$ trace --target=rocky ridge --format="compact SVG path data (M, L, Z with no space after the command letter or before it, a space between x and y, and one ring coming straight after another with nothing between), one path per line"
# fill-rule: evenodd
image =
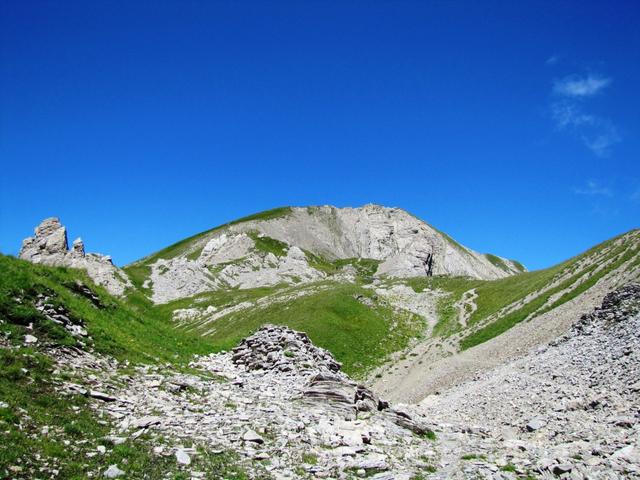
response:
M83 241L78 237L74 242L69 250L66 229L55 216L42 221L35 229L35 236L24 239L19 254L19 258L38 264L84 269L96 284L103 286L113 295L123 295L126 289L133 287L125 272L113 265L111 257L95 253L86 253Z

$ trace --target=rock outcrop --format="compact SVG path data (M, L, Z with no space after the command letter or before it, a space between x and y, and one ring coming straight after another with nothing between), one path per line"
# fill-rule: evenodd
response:
M111 293L115 295L121 295L132 285L125 272L113 265L111 257L94 253L86 254L83 241L79 238L73 242L71 250L68 249L67 231L58 218L53 217L44 220L35 229L35 236L26 238L23 242L19 254L19 258L35 263L53 266L60 266L84 269L94 282L104 287Z

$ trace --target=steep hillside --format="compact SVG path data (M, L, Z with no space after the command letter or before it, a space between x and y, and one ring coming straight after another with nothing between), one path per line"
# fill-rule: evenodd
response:
M32 264L26 261L0 255L0 424L2 428L0 447L0 477L20 479L47 478L75 479L101 476L111 464L128 463L132 478L158 478L175 469L175 460L155 457L145 437L110 438L112 418L95 414L91 403L98 398L109 399L107 395L97 391L95 385L105 367L118 369L120 382L125 382L135 364L162 364L169 372L193 371L187 365L195 354L205 354L214 350L201 337L176 330L171 321L154 310L150 302L137 292L131 292L126 300L111 295L81 270ZM73 390L71 385L85 384L84 389Z
M523 271L524 267L517 262L491 255L483 255L459 244L449 237L401 209L367 205L360 208L313 207L276 209L239 220L192 237L132 264L125 269L135 282L149 293L154 302L163 303L208 291L236 288L246 289L277 285L283 283L291 285L313 282L321 279L347 277L364 261L373 276L403 278L434 275L465 276L481 279L502 278Z
M391 398L416 401L428 394L472 377L477 373L515 357L531 348L545 343L563 334L580 315L589 311L601 302L605 295L621 285L640 279L640 230L635 230L603 243L578 256L549 269L525 273L508 278L492 281L482 281L460 278L413 279L409 282L416 291L424 289L441 291L443 295L438 305L438 322L434 329L434 337L420 343L404 354L404 358L398 359L375 373L377 378L372 379L378 391L388 394Z
M313 345L306 334L275 326L263 327L231 352L212 354L215 349L203 337L175 328L164 312L134 291L124 299L112 296L80 270L38 265L0 255L0 422L2 429L0 447L0 477L21 479L44 478L76 479L85 478L179 479L196 478L226 479L273 478L272 470L288 478L310 478L319 472L332 477L344 471L376 472L393 468L410 473L422 467L420 453L433 439L433 433L419 416L397 410L351 380L329 352ZM346 456L340 446L359 444L358 448ZM353 346L357 337L340 340ZM386 450L383 458L379 454L381 446Z

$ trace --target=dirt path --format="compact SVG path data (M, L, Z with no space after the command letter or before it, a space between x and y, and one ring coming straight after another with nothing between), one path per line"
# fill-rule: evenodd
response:
M467 327L468 321L473 314L477 309L477 305L475 302L478 296L475 287L465 292L462 296L459 302L457 302L458 314L458 320L462 327Z

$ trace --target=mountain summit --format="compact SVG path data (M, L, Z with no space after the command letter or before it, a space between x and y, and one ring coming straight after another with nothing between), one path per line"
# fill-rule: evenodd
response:
M401 209L370 204L357 208L339 208L328 206L298 208L288 207L268 211L227 224L183 241L133 264L146 269L145 282L155 302L161 303L207 291L234 288L241 289L310 282L337 275L344 277L365 266L373 277L383 276L401 278L439 275L472 277L478 279L498 279L526 270L517 262L488 254L481 254L459 244L448 236Z

